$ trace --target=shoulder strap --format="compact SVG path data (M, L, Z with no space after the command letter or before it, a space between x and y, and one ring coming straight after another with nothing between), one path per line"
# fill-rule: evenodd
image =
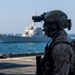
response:
M71 42L63 41L57 41L59 42L55 42L52 46L52 49L55 45L60 44L61 44L61 43L70 45L74 50L75 48L75 46L70 43Z

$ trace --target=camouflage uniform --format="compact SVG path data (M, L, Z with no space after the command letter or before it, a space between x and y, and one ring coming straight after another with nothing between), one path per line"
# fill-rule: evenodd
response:
M55 46L54 47L52 50L52 55L54 63L54 68L53 75L68 75L70 71L73 71L73 67L74 57L74 53L72 47L66 44L61 44L63 43L59 44L58 44ZM60 35L56 37L55 42L60 40L69 41L67 40L68 38L66 32L63 30L59 32Z

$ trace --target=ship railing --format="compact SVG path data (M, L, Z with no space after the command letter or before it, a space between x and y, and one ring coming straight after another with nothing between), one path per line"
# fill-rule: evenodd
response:
M36 53L32 52L34 53L21 53L17 54L13 53L7 54L0 54L0 59L11 58L20 57L33 56L37 56L35 57L44 55L44 52L34 52Z

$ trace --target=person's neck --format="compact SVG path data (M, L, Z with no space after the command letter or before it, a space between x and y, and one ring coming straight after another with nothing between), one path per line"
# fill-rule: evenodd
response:
M53 39L54 39L60 35L60 31L57 31L54 33L53 34L51 37Z

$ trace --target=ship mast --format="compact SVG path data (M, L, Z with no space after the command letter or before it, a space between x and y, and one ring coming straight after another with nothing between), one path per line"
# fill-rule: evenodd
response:
M35 26L35 23L32 19L32 26ZM35 16L36 14L34 12L32 16Z
M32 26L35 26L35 24L33 20L32 21Z

